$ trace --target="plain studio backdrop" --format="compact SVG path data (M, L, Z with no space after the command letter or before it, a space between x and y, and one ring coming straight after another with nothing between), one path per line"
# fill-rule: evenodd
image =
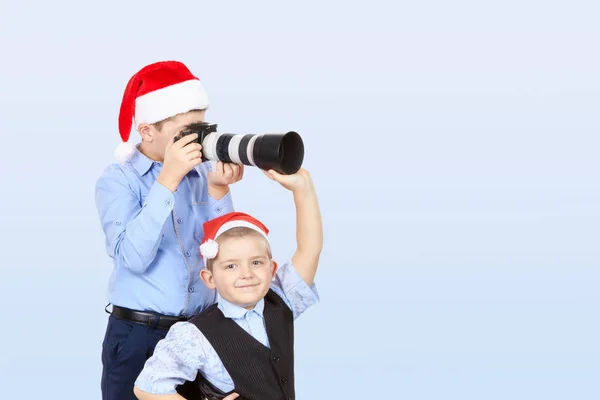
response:
M105 297L111 268L94 202L94 185L118 143L117 118L122 94L129 77L147 63L171 58L183 61L205 82L212 104L206 118L225 132L244 133L299 131L306 144L305 166L314 176L324 217L325 245L317 280L322 302L305 313L296 324L296 375L298 399L600 399L600 249L600 51L600 7L598 1L429 1L411 2L172 2L50 2L4 1L0 7L1 252L0 398L5 399L100 399L101 345L106 326ZM292 195L254 168L246 168L244 180L232 187L235 209L256 214L271 230L276 260L285 261L296 248Z

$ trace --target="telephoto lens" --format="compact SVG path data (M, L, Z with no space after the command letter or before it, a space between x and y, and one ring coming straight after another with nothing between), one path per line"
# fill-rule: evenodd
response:
M189 134L198 133L198 138L194 141L202 145L203 161L221 161L227 163L234 163L257 167L265 171L272 169L282 174L290 175L295 173L301 168L304 156L304 145L301 137L297 132L291 131L283 133L245 134L222 133L217 131L217 124L203 122L189 124L174 140L176 141Z

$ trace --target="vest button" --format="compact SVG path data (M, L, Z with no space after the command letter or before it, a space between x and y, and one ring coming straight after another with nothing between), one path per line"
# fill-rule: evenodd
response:
M273 361L276 363L278 363L280 360L280 356L277 355L273 357Z
M287 377L282 377L281 381L283 384L287 384L288 382L288 381Z

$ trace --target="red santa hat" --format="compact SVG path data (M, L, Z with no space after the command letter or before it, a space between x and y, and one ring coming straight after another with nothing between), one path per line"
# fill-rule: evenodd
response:
M136 128L143 123L152 124L185 112L193 110L202 110L208 108L208 99L206 91L198 78L192 74L188 68L182 63L177 61L161 61L146 66L131 77L125 89L120 109L118 124L122 142L115 151L115 155L119 161L124 161L134 152L134 146L129 141L133 122Z
M218 244L216 240L220 235L229 230L238 227L246 227L254 230L260 233L268 240L268 235L269 231L264 224L255 218L247 214L239 212L231 212L220 217L205 222L203 226L204 230L204 238L200 246L200 252L204 259L205 267L207 259L213 259L217 256L219 248Z

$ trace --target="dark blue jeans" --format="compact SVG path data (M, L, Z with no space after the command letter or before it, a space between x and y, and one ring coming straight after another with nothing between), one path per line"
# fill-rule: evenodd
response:
M102 400L137 400L133 392L135 381L142 370L147 359L151 357L158 342L166 336L168 330L155 328L119 319L110 314L106 332L102 347L102 361L103 367L101 383L102 395Z

